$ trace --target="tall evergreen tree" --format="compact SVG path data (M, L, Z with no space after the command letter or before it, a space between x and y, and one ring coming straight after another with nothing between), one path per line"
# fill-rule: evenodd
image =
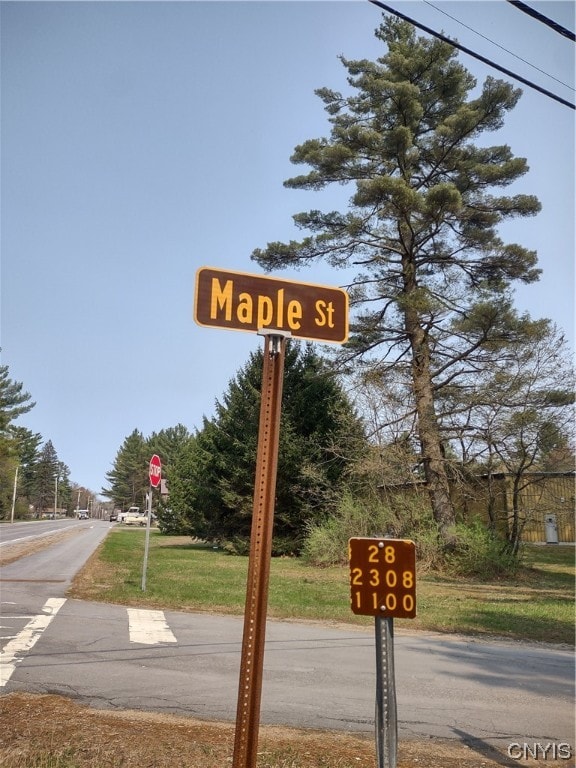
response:
M3 364L0 368L0 435L5 434L13 421L19 416L28 412L33 408L35 404L31 399L31 395L27 392L23 391L23 384L12 380L9 376L9 367Z
M34 433L30 430L24 427L16 426L12 426L10 431L14 444L15 451L19 465L19 476L18 483L20 492L31 504L34 493L34 489L36 466L40 456L40 447L42 443L42 436L38 433Z
M174 467L180 455L186 448L192 437L188 429L183 424L179 424L174 427L164 429L157 433L153 433L148 439L147 443L149 450L149 455L158 454L162 463L162 480L166 482L168 496L160 496L155 503L155 511L157 515L159 527L162 533L169 534L185 534L187 530L187 524L185 520L172 503L170 496Z
M13 431L17 429L13 423L17 418L31 410L35 404L31 399L31 395L23 390L23 383L10 379L8 366L1 364L0 369L0 518L6 518L10 512L16 472L19 465L18 444ZM21 487L21 478L17 484Z
M125 509L132 505L145 507L145 496L149 487L149 449L141 432L136 429L126 437L115 458L113 468L105 475L110 487L102 488L102 494L113 501L116 506Z
M299 552L308 522L322 520L331 510L345 480L350 461L365 444L362 428L343 390L309 345L302 352L297 345L289 344L286 352L276 493L276 508L274 532L274 552ZM262 370L262 353L259 349L231 383L221 401L216 403L216 415L212 420L205 419L203 428L190 442L177 461L170 485L170 506L186 513L192 534L209 539L248 542L252 518Z
M51 440L48 440L41 449L35 469L34 488L34 506L36 516L40 516L45 510L54 508L56 479L59 477L61 470L61 463Z
M71 511L73 506L72 491L70 480L70 471L67 465L63 461L58 461L58 492L57 503L58 509L62 510L66 513Z
M328 113L332 129L328 138L310 139L296 148L291 161L313 169L284 182L291 189L320 190L333 183L354 186L348 212L314 210L293 216L297 226L312 233L300 241L275 242L254 251L253 258L267 270L303 266L321 258L338 269L355 267L359 270L350 287L352 304L357 310L346 355L362 360L378 356L389 365L406 367L410 374L422 463L441 540L448 546L454 541L455 512L450 496L443 440L436 407L437 393L473 364L474 356L514 337L515 326L500 309L509 303L509 286L516 280L528 283L537 280L536 253L515 244L504 244L496 232L499 224L511 218L535 215L541 207L535 197L526 195L500 196L491 191L510 185L529 170L525 159L514 157L508 145L476 146L473 140L502 126L506 113L516 105L521 92L505 82L488 77L478 95L470 96L477 82L457 60L455 51L448 43L416 36L413 25L394 19L386 20L375 33L387 50L377 61L341 59L349 74L350 96L323 87L317 91Z
M179 424L174 427L167 428L154 433L148 438L147 443L149 449L150 455L157 454L161 457L163 475L168 471L170 466L191 437L189 430L183 424Z

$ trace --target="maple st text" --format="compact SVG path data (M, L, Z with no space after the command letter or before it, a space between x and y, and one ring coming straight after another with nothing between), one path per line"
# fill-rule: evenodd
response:
M296 337L338 342L346 341L348 334L348 296L342 289L319 286L241 273L225 272L203 267L198 273L196 286L195 319L201 325L249 331L276 330L287 332Z

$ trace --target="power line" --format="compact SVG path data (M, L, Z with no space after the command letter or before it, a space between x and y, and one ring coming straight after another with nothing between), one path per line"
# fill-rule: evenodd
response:
M441 40L464 52L482 62L515 79L533 89L566 106L574 110L576 109L575 105L526 79L518 75L458 43L451 39L422 24L377 0L368 0L373 4L388 12L393 14Z
M423 2L436 10L488 42L497 47L501 50L521 61L537 71L564 86L574 91L575 89L571 86L545 71L536 66L530 62L479 32L445 11L427 0L423 0Z
M555 22L519 0L506 0L511 4L521 11L525 13L550 27L560 34L573 41L576 41L576 37L574 33Z

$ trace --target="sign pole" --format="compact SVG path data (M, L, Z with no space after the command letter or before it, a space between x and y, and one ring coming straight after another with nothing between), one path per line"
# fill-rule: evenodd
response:
M282 392L286 339L290 334L285 332L265 330L258 333L265 336L262 385L253 512L240 670L233 763L233 768L252 768L256 767L264 654L268 592L276 482Z
M146 497L147 501L147 518L144 556L141 588L144 592L146 589L146 574L148 558L150 532L152 513L152 492L153 488L157 488L161 486L162 465L160 457L155 453L151 458L149 464L149 480L150 486Z
M376 689L375 736L378 768L396 768L397 762L397 712L394 661L393 630L393 618L375 617L376 663Z
M16 504L17 487L19 467L19 463L16 467L14 481L12 500L11 511L11 515L10 522L14 524L15 502Z
M141 587L142 591L146 591L146 576L148 557L149 544L152 508L152 487L151 487L146 495L147 503L147 519L146 530L145 545L143 565L142 582Z

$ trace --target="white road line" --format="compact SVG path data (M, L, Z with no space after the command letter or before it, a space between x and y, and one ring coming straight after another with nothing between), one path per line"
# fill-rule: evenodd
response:
M176 643L177 641L166 621L163 611L157 610L132 609L128 607L130 642L144 644Z
M42 613L32 617L15 638L8 642L0 654L0 688L4 687L14 672L17 663L21 661L26 653L33 647L65 602L66 598L48 598L42 609Z

